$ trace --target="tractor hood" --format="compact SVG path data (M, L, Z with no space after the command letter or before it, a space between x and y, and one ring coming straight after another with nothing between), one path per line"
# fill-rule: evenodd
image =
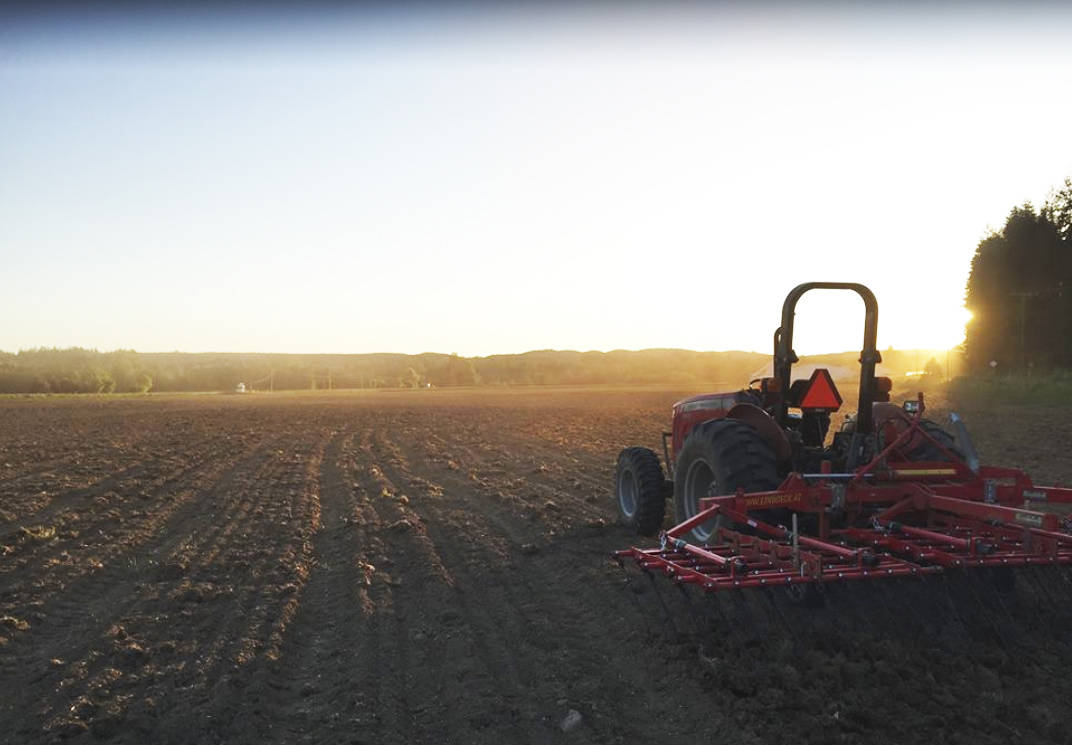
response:
M674 414L682 413L699 410L719 410L731 407L738 401L738 392L732 392L702 394L679 400L672 405Z

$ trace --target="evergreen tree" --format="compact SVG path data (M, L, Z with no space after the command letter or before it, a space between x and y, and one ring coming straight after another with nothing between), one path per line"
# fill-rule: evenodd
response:
M1012 210L1001 230L992 232L981 240L972 261L965 304L974 316L967 329L965 348L969 368L980 369L996 361L1000 369L1023 369L1027 367L1072 366L1072 239L1068 238L1072 211L1072 183L1066 181L1065 188L1057 194L1038 213L1029 202Z

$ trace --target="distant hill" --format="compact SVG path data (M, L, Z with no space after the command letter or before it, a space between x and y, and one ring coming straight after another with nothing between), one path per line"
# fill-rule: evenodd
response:
M933 372L944 377L962 373L962 361L958 351L923 349L913 350L898 350L889 349L881 351L882 361L876 367L876 374L896 379L922 374L930 362ZM808 377L817 366L828 369L836 381L859 379L859 352L842 352L819 355L802 356L800 362L794 366L794 378ZM750 372L750 379L772 374L772 360L768 356L762 364Z
M0 393L41 393L177 391L232 391L242 382L248 390L273 390L500 385L668 384L707 390L741 387L770 368L770 355L752 352L701 352L677 349L618 350L607 352L541 350L518 354L468 358L443 354L317 354L307 355L256 353L140 353L130 350L107 352L76 348L23 350L16 354L0 353ZM944 367L947 353L933 350L886 351L881 372L895 377L921 368L933 358ZM837 378L856 376L858 351L802 358L801 376L811 371L803 366L812 363L837 368Z

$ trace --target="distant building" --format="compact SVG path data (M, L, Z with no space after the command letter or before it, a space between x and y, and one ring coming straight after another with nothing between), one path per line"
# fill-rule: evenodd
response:
M236 387L235 390L236 393L246 393L246 386L243 382L239 382Z

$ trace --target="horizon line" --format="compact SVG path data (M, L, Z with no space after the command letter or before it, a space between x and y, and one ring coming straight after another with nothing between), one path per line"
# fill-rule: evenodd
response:
M430 355L455 356L465 359L487 359L495 357L521 356L538 353L607 354L620 353L667 352L689 352L697 354L753 354L771 357L771 353L752 350L733 349L723 350L703 350L675 347L649 347L637 349L618 348L609 350L586 350L545 348L528 350L523 352L506 352L481 355L466 355L449 352L426 351L416 353L383 351L379 352L276 352L254 351L190 351L176 350L149 352L126 347L102 351L97 348L72 346L68 347L33 347L11 352L0 350L0 354L16 356L26 353L45 351L82 351L100 354L113 354L119 352L131 352L141 355L237 355L260 356L325 357L390 356L417 357ZM961 345L950 347L912 347L900 349L891 345L879 352L956 352ZM860 350L845 349L832 351L797 353L804 357L811 357L855 353Z

